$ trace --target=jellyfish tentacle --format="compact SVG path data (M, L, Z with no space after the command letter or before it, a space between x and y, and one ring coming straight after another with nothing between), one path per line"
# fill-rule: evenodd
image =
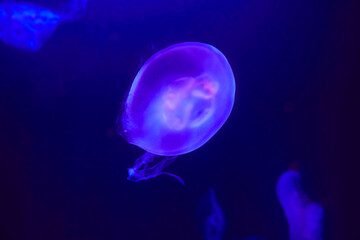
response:
M162 172L158 175L168 175L175 178L176 179L184 186L185 186L185 184L184 180L180 177L174 174L167 172Z
M181 183L184 185L184 181L178 176L168 172L163 172L162 170L171 164L176 158L176 156L168 157L158 156L154 154L147 152L146 153L139 157L135 162L135 164L133 168L129 168L128 171L129 177L128 175L128 180L136 182L141 180L145 180L156 177L163 174L171 176L175 178ZM156 164L155 158L159 158L158 162Z

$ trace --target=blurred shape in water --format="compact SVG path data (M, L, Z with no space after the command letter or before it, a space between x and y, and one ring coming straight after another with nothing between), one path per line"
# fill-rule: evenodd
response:
M295 171L289 170L281 175L278 181L276 189L278 198L289 224L289 230L290 240L322 240L322 229L323 209L321 205L313 202L303 193L301 185L301 178L299 173Z
M39 50L50 37L62 19L61 16L48 9L38 6L26 3L10 3L0 3L0 39L7 44L23 50L34 51Z
M21 2L4 2L0 3L0 39L6 44L27 51L38 51L47 41L51 36L59 24L63 21L70 21L78 19L86 6L87 0L76 0L70 2L71 9L72 10L64 14L57 13L49 9L29 3Z

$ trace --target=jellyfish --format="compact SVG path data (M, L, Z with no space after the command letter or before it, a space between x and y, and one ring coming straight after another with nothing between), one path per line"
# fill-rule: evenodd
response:
M83 0L71 0L71 5L72 10L66 13L57 13L47 8L32 4L23 2L4 2L0 3L0 39L6 44L27 51L38 51L47 41L52 35L59 24L64 21L70 21L78 18L78 12L83 8L87 1Z
M129 173L129 180L136 181L152 178L161 174L163 168L169 165L161 162L174 161L173 157L194 151L206 143L224 124L232 111L235 95L235 81L231 67L225 56L216 48L208 44L195 42L187 42L173 45L160 51L147 60L135 77L126 99L123 110L117 120L119 132L130 144L134 144L147 152L135 162L134 167L128 169ZM153 155L159 156L158 160L154 161ZM145 170L151 168L150 172Z
M205 239L208 240L221 240L223 239L223 235L225 223L225 218L223 213L216 199L214 189L210 189L210 193L209 195L212 211L211 215L206 219L205 226Z
M302 191L300 173L290 170L281 175L278 181L276 189L278 198L287 219L289 227L290 240L322 240L322 230L323 208L319 203L312 202Z

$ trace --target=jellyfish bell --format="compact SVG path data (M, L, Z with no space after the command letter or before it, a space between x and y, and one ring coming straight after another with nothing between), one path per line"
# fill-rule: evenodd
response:
M135 78L127 98L122 119L123 130L129 143L136 145L148 152L159 155L172 156L188 153L202 146L218 131L228 118L233 107L235 94L235 80L230 65L224 55L217 49L207 44L201 43L179 43L162 50L147 60Z
M175 156L188 153L197 149L206 143L222 126L229 116L233 107L235 95L235 79L230 65L225 56L216 48L207 44L195 42L188 42L173 45L162 50L146 61L136 76L131 87L124 105L124 111L118 119L118 123L122 127L121 135L125 137L128 142L137 146L152 154L163 156Z

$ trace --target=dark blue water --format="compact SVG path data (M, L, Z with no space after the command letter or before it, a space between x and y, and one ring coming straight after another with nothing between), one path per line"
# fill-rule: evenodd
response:
M304 191L324 207L324 239L359 239L359 234L349 231L347 221L354 224L357 216L352 205L342 203L348 197L344 191L357 187L355 139L358 135L351 124L357 125L359 120L355 115L358 89L355 85L359 77L359 3L355 1L319 1L179 0L89 0L86 11L73 21L59 24L50 37L38 51L30 52L0 42L0 239L46 239L167 240L204 239L204 217L201 208L210 188L214 188L217 200L225 217L224 239L239 239L251 236L259 236L268 240L289 240L287 222L277 198L275 189L277 180L281 173L289 169L298 169L302 174ZM115 122L123 102L134 78L144 61L161 49L176 43L191 41L208 43L221 50L228 59L234 72L237 88L234 108L228 120L216 135L200 149L179 157L167 170L184 178L185 187L171 177L163 176L135 183L127 180L127 170L143 151L117 135ZM29 3L64 12L73 8L62 1L29 1ZM357 195L352 193L350 200L356 203ZM352 215L346 217L345 210L352 210Z

